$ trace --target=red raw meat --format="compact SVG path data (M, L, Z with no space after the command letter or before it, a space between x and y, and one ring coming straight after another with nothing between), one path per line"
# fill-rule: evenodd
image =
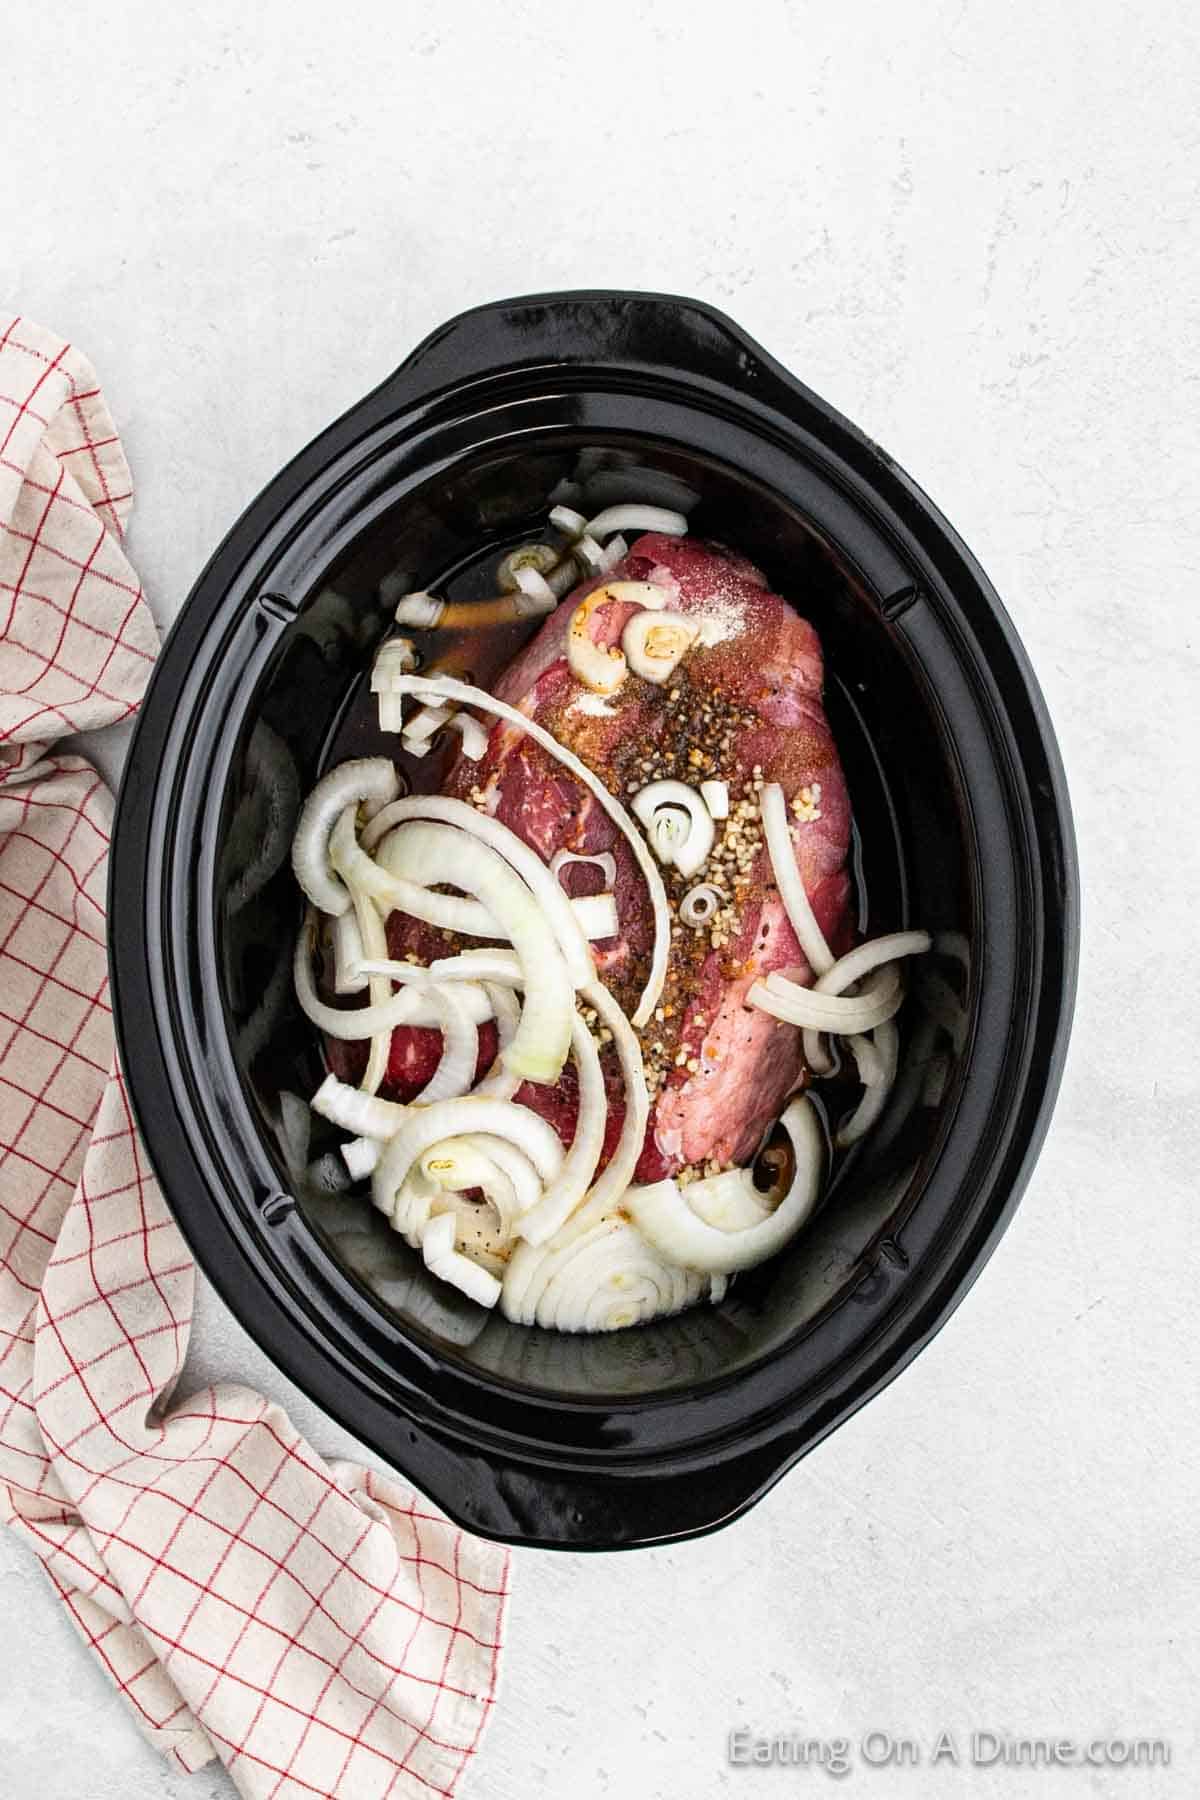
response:
M495 694L535 718L585 761L622 799L664 770L687 780L726 779L733 806L760 781L779 781L788 800L819 783L819 795L794 822L792 835L804 883L818 921L836 953L849 946L852 934L850 883L846 869L851 811L835 746L822 706L823 664L817 634L746 560L710 543L650 534L603 581L649 580L668 589L672 611L705 617L718 641L689 650L673 681L658 687L631 674L617 694L603 703L574 678L566 663L566 635L575 604L602 581L586 583L563 603L493 685ZM636 1178L648 1181L691 1164L746 1162L805 1074L799 1031L743 1004L755 978L785 968L807 982L810 972L774 884L764 843L738 875L741 908L726 943L674 923L671 981L660 1005L672 1011L642 1032L644 1052L661 1077ZM654 930L645 884L624 838L588 791L519 729L498 721L481 762L458 756L444 784L444 792L477 799L548 860L558 848L615 855L619 937L593 947L602 977L630 1013L645 981ZM440 1040L436 1032L401 1028L394 1035L386 1092L411 1098L437 1066ZM518 1095L570 1139L575 1113L574 1073L569 1067L555 1090L527 1084ZM441 934L395 913L387 926L393 954L415 951L424 960L448 948ZM634 607L614 599L590 615L596 642L615 643ZM569 864L562 874L571 893L596 891L598 870ZM608 1150L619 1127L622 1090L611 1053L606 1054L612 1100ZM692 884L664 872L675 900ZM696 767L689 750L712 761Z

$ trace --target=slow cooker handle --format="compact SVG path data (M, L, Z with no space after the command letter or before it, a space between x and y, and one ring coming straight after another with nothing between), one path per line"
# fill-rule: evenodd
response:
M438 1431L407 1424L399 1463L463 1529L512 1544L541 1549L593 1550L632 1549L702 1535L728 1523L750 1508L827 1429L795 1430L794 1422L780 1438L708 1463L702 1469L656 1468L640 1462L626 1472L536 1468L492 1448L485 1457Z
M457 316L428 336L364 403L380 419L449 390L497 376L509 379L522 370L547 367L640 368L669 376L707 379L737 391L743 397L754 388L775 404L809 397L806 389L722 313L695 300L666 295L592 290L523 297L482 306Z

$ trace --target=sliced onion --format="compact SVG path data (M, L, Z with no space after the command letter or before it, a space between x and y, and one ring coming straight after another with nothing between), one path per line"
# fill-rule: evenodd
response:
M671 1180L631 1191L625 1202L628 1212L657 1250L682 1266L706 1274L726 1274L754 1266L777 1252L810 1217L819 1196L825 1152L820 1127L812 1102L802 1096L790 1102L781 1119L795 1151L795 1172L787 1195L768 1217L740 1231L724 1230L701 1219L688 1203L687 1192Z
M436 1008L432 969L388 959L365 959L362 966L365 973L386 975L391 980L403 980L413 975L420 979L407 990L408 1006L395 1024L441 1030L441 1016ZM485 1024L495 1016L495 1009L484 985L474 979L469 970L464 967L438 979L453 983L455 995L473 1025ZM337 1013L339 1020L353 1022L366 1012L347 1011ZM360 1030L342 1031L329 1034L352 1039L371 1034ZM519 971L510 985L519 985Z
M449 721L450 728L458 731L462 738L462 752L470 761L481 761L486 753L489 735L487 729L470 714L457 711Z
M318 782L302 808L292 845L292 866L299 885L313 904L335 917L349 909L352 897L346 885L330 867L330 838L336 824L347 808L365 802L385 804L398 796L401 784L389 758L355 759L338 766Z
M699 791L713 819L717 821L727 819L729 812L729 794L728 785L724 780L710 779L700 783Z
M680 512L649 505L625 504L610 506L587 522L586 530L593 538L601 538L619 531L655 532L678 536L687 535L688 521Z
M520 591L516 573L522 569L530 569L544 577L551 577L559 561L559 551L554 547L545 543L530 542L519 546L504 557L498 567L497 582L502 591L509 592Z
M426 1263L431 1269L437 1260L444 1258L455 1249L456 1223L453 1213L448 1212L435 1216L431 1216L421 1231L421 1250Z
M349 995L367 991L368 980L363 968L365 954L358 919L353 908L334 918L331 934L334 963L334 992L340 995Z
M571 903L586 938L590 941L602 941L615 937L620 929L615 896L612 892L576 897Z
M441 1251L440 1239L432 1241L432 1248L425 1248L433 1227L440 1224L440 1219L434 1218L426 1224L422 1237L422 1249L427 1265L434 1276L459 1289L469 1298L484 1307L493 1308L501 1297L501 1285L496 1276L456 1250Z
M415 1098L414 1104L427 1105L465 1095L471 1087L478 1058L478 1033L475 1025L452 985L430 987L430 998L440 1017L443 1040L443 1049L437 1068L429 1081Z
M535 897L509 863L487 845L448 825L424 820L400 824L388 839L409 874L403 885L412 888L416 901L405 908L421 918L427 881L445 881L478 897L498 922L503 936L511 945L523 972L524 1001L521 1024L504 1054L504 1067L537 1082L556 1082L569 1052L574 1005L573 982L559 945ZM561 890L543 868L547 881L562 900ZM340 855L335 841L333 856Z
M404 738L419 741L430 738L444 725L448 723L452 715L452 709L445 706L426 705L419 710L406 729Z
M348 885L375 900L385 911L400 910L416 918L462 935L496 936L496 914L475 898L433 892L432 883L442 877L432 873L428 882L402 874L391 865L397 860L407 860L407 852L396 831L388 835L377 860L362 850L356 834L353 815L349 808L334 828L330 841L331 857Z
M836 961L814 984L814 991L824 994L839 995L878 967L904 958L927 953L931 942L928 932L911 931L888 934L860 945ZM826 1072L830 1066L817 1029L807 1029L804 1038L804 1053L810 1067L817 1073ZM862 1072L862 1068L857 1049L851 1047ZM863 1075L864 1084L874 1085Z
M601 564L601 572L606 574L612 571L629 553L629 546L624 536L616 534L603 549Z
M830 995L798 984L776 973L753 985L747 996L747 1003L797 1026L846 1035L869 1031L899 1010L903 995L899 973L892 964L876 973L858 996Z
M496 1240L501 1243L510 1237L518 1208L515 1184L493 1156L479 1146L485 1141L481 1135L461 1136L432 1145L422 1156L419 1165L423 1175L446 1193L457 1195L471 1189L481 1189L498 1222ZM475 1203L463 1203L450 1208L464 1219L479 1214ZM434 1201L434 1213L439 1211L439 1203Z
M816 976L821 976L833 966L834 958L812 910L797 863L783 791L777 782L764 785L761 796L761 818L774 877L787 915L806 958Z
M572 864L591 864L599 867L607 888L611 889L615 885L617 870L616 859L612 852L589 854L576 853L564 848L556 851L551 859L550 866L551 871L555 876L559 876L563 867Z
M527 1154L544 1182L555 1179L564 1160L561 1144L551 1125L529 1109L511 1102L469 1095L410 1110L406 1122L390 1140L373 1177L373 1196L380 1209L391 1216L400 1190L418 1159L432 1144L464 1134L489 1133L506 1138Z
M374 957L387 955L386 934L382 918L372 900L356 887L352 890L353 912L364 954ZM390 1052L391 1031L385 1030L371 1035L368 1059L360 1085L367 1094L376 1094L386 1073ZM370 1006L384 1006L392 997L391 980L373 975L368 977L368 997Z
M477 1094L510 1100L521 1083L521 1077L505 1066L503 1054L511 1042L520 1019L520 1008L509 985L497 982L485 982L484 987L497 1025L498 1047L496 1056L490 1069L471 1091Z
M381 1152L381 1139L361 1135L341 1145L340 1150L347 1169L352 1178L356 1180L362 1179L371 1174L377 1165Z
M678 780L664 779L651 782L634 796L631 802L632 811L645 827L653 845L664 863L677 868L686 879L697 873L707 859L714 841L715 830L712 816L697 790ZM686 814L686 823L682 826L677 823L679 813ZM668 814L667 825L661 824L660 815Z
M470 1258L455 1249L456 1220L453 1212L442 1212L429 1217L420 1229L420 1244L423 1257L430 1272L440 1279L458 1288L477 1303L487 1307L495 1306L500 1296L500 1284L496 1277Z
M315 917L311 912L298 936L293 963L294 984L299 1002L307 1017L326 1035L345 1041L353 1041L390 1031L400 1024L415 1023L414 1015L423 997L412 988L393 995L381 1005L350 1009L334 1008L323 1003L318 996L312 970ZM427 970L400 963L391 979L423 984L428 982Z
M445 609L446 602L424 591L415 591L401 597L396 606L394 616L397 623L423 629L436 627Z
M431 980L475 981L496 983L511 987L523 986L524 975L516 956L510 951L480 947L462 952L456 956L434 960L427 972Z
M573 543L572 554L582 568L592 574L600 573L603 567L604 555L601 546L590 533L584 533Z
M363 832L362 844L365 851L371 851L396 824L416 818L435 820L456 827L499 854L516 871L541 904L566 959L576 987L594 977L594 964L573 909L555 876L538 855L508 826L462 801L444 796L407 796L376 813ZM492 930L472 935L506 935Z
M550 510L549 520L552 525L570 539L577 538L588 530L588 522L585 515L565 505L557 505Z
M774 1213L779 1196L774 1201L757 1190L751 1168L737 1168L690 1183L685 1191L686 1202L694 1213L712 1227L727 1232L741 1231L757 1225Z
M546 579L553 593L560 599L567 595L575 585L581 573L573 555L568 554L563 556L547 573Z
M542 616L556 609L558 598L545 577L531 566L525 565L514 568L513 579L520 593L535 603L535 609L526 609L526 616Z
M627 1218L609 1216L563 1246L552 1243L539 1248L521 1243L514 1253L503 1280L501 1303L505 1315L519 1323L570 1332L598 1332L620 1329L677 1312L701 1298L708 1284L704 1279L666 1261Z
M701 883L689 890L680 904L679 915L682 922L691 928L701 928L710 924L722 905L724 897L716 886L710 883Z
M866 1087L874 1087L884 1080L886 1071L883 1059L872 1036L855 1034L846 1038L845 1045L855 1060L859 1081Z
M378 1161L372 1175L372 1201L386 1216L393 1229L405 1238L413 1248L419 1248L422 1233L439 1190L425 1178L418 1167L412 1168L404 1182L388 1195L387 1204L381 1204L380 1193L377 1184L379 1165Z
M899 1059L899 1033L895 1023L889 1020L881 1024L875 1031L875 1045L884 1067L881 1080L866 1088L857 1108L836 1133L835 1142L839 1148L847 1148L864 1136L876 1122L884 1109L895 1080Z
M614 998L602 983L596 982L583 991L582 997L596 1012L601 1023L611 1031L625 1088L625 1111L621 1129L612 1157L596 1181L588 1197L588 1206L600 1211L617 1201L631 1182L643 1145L650 1112L650 1106L641 1047L633 1027Z
M485 1133L478 1133L456 1141L472 1143L486 1154L508 1177L514 1188L517 1218L532 1209L541 1197L544 1185L536 1169L526 1154L505 1138Z
M450 676L424 677L405 677L406 689L419 697L440 696L480 708L520 728L558 760L594 795L629 843L647 885L653 911L655 936L649 977L631 1021L635 1027L642 1027L652 1014L664 985L670 946L670 916L663 882L641 834L624 807L576 755L558 743L552 734L519 711L479 689Z
M386 640L379 646L373 665L370 686L377 699L379 729L385 732L400 732L403 728L403 697L394 684L398 676L412 672L416 666L415 646L408 637L399 636Z
M314 1112L358 1136L382 1139L390 1138L409 1116L407 1107L371 1096L338 1080L333 1074L329 1074L309 1101Z
M577 604L570 617L566 648L568 665L572 673L593 692L605 695L617 692L628 674L625 653L617 646L603 646L595 642L590 631L591 615L613 600L632 603L645 610L661 611L666 602L665 590L653 584L641 582L614 582L596 587Z
M621 645L629 666L634 673L656 685L663 685L668 681L699 634L700 627L696 621L679 614L666 611L652 613L644 611L632 615L622 631Z
M579 1099L575 1133L559 1174L548 1186L540 1202L520 1220L520 1234L531 1243L542 1245L563 1225L588 1192L603 1146L608 1111L604 1078L597 1047L583 1019L576 1012L572 1035L572 1052L578 1074Z

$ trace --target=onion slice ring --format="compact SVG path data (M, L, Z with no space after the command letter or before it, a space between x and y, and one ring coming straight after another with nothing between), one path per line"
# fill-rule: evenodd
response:
M450 796L409 796L393 801L374 815L362 833L362 849L370 853L396 825L414 819L429 819L459 828L498 853L513 868L540 901L554 929L576 986L594 979L594 965L579 920L555 873L517 834L501 822Z
M309 900L321 910L335 917L349 910L352 892L330 867L330 840L334 827L347 808L365 802L381 806L397 797L400 785L393 763L386 757L356 759L339 765L318 781L302 807L292 842L292 867L297 881Z
M760 804L762 823L773 873L784 908L806 958L817 977L832 968L835 960L813 912L798 866L783 791L778 783L768 783L762 790ZM406 684L412 678L404 677Z
M665 984L670 945L670 917L665 888L660 874L641 833L622 804L577 756L558 742L551 733L519 711L482 690L451 676L413 676L402 677L406 691L422 698L447 698L492 713L527 733L580 780L596 798L629 843L649 891L654 919L654 943L648 980L631 1019L635 1029L647 1024Z
M603 1146L607 1113L605 1082L597 1047L583 1019L576 1012L572 1034L572 1052L578 1073L579 1101L574 1138L556 1178L547 1187L538 1204L520 1220L520 1234L534 1245L544 1245L570 1216L583 1199L592 1180Z
M795 1172L787 1195L767 1218L744 1229L731 1231L707 1223L687 1204L686 1191L670 1180L628 1192L625 1204L631 1216L660 1254L691 1270L706 1274L728 1274L757 1265L776 1253L810 1217L819 1196L824 1160L824 1142L815 1110L807 1098L801 1095L787 1106L781 1119L795 1150Z

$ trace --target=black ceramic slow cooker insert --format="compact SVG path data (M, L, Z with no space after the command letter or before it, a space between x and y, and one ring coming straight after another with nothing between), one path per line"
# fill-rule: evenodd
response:
M687 299L602 292L531 297L477 309L450 322L288 466L239 520L202 575L164 649L140 718L121 791L111 869L112 973L120 1046L140 1124L167 1197L205 1271L246 1328L293 1379L467 1528L513 1542L603 1549L683 1538L730 1520L903 1367L941 1325L978 1273L1016 1204L1042 1138L1064 1058L1077 958L1077 885L1067 795L1046 711L1013 628L981 570L936 509L888 457L717 312ZM597 504L691 490L691 529L744 550L818 627L827 656L829 710L856 810L855 859L865 931L928 927L937 946L904 1011L901 1074L882 1122L838 1167L822 1213L781 1257L736 1281L723 1304L612 1335L571 1337L513 1326L433 1281L359 1191L336 1185L331 1144L304 1104L322 1077L321 1047L292 996L289 957L302 912L285 853L299 803L331 761L376 748L365 676L390 619L380 580L468 597L480 593L500 554L541 530L551 493L581 481Z

